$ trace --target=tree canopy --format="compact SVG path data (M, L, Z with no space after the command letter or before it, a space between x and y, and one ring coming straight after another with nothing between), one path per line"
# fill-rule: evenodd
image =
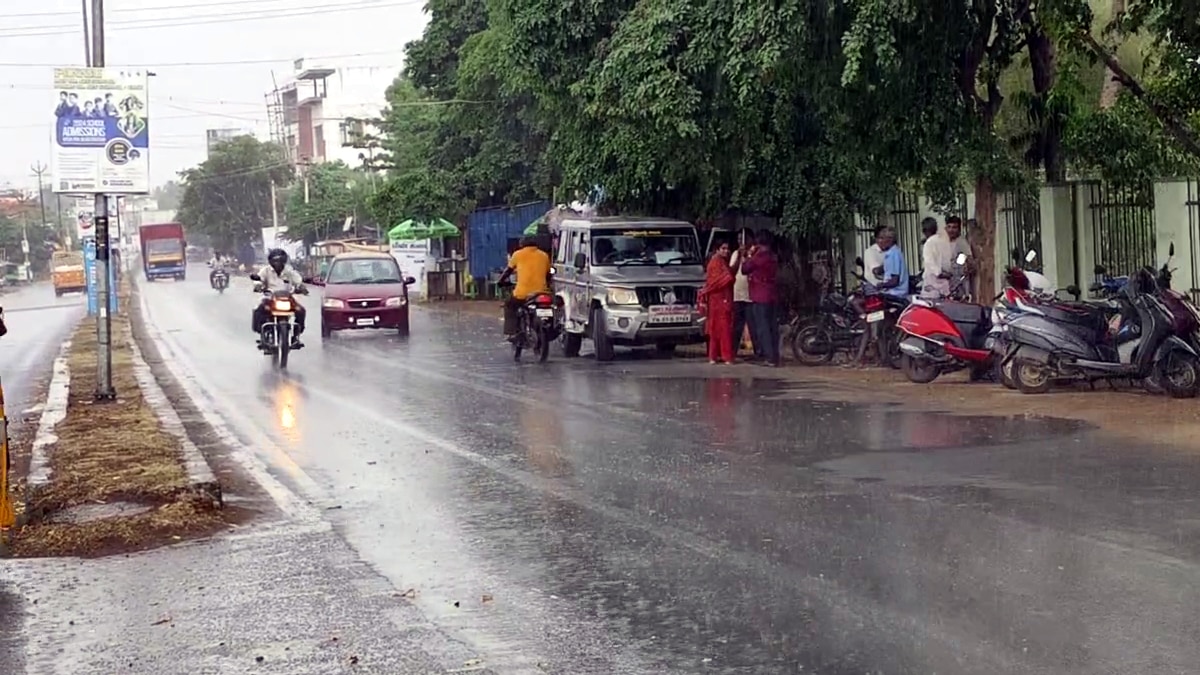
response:
M234 250L261 240L261 229L272 225L272 181L277 186L287 186L293 178L293 172L282 149L278 145L262 142L250 136L240 136L214 148L209 157L198 166L179 173L183 186L177 219L190 229L209 236L214 246L226 250Z

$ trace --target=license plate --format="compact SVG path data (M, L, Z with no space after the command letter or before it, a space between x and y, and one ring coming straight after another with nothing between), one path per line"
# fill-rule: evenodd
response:
M536 309L536 316L540 318L543 317L553 317L553 309Z
M692 310L690 306L686 305L658 305L649 307L649 324L680 324L691 323L692 319Z
M364 319L358 319L355 323L359 326L373 326L375 323L374 319L370 318Z
M867 314L866 318L867 322L872 323L878 322L883 320L885 315L883 310L872 312Z

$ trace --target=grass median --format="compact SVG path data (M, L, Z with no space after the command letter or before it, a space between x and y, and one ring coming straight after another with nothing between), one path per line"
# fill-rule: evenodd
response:
M156 412L145 398L136 377L129 320L124 316L112 317L112 380L119 399L109 402L95 403L97 349L94 322L86 319L74 332L68 359L70 375L69 398L65 418L53 429L57 439L47 450L49 482L31 490L26 510L30 520L14 535L10 551L18 557L53 556L92 556L139 550L216 531L224 525L221 512L205 497L191 492L179 438L163 428Z

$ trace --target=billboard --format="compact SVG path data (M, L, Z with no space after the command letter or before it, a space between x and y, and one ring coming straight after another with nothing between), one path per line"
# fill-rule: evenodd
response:
M146 73L104 68L55 68L53 78L55 97L51 169L53 190L57 193L93 194L144 194L150 191L148 132L148 77Z

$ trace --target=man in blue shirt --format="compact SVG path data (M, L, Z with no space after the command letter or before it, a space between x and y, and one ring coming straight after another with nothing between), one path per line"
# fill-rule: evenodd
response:
M904 256L900 248L896 244L896 234L894 229L886 228L880 232L877 238L877 243L884 254L884 268L882 277L883 281L879 284L879 288L885 293L894 296L903 298L909 294L909 274Z

